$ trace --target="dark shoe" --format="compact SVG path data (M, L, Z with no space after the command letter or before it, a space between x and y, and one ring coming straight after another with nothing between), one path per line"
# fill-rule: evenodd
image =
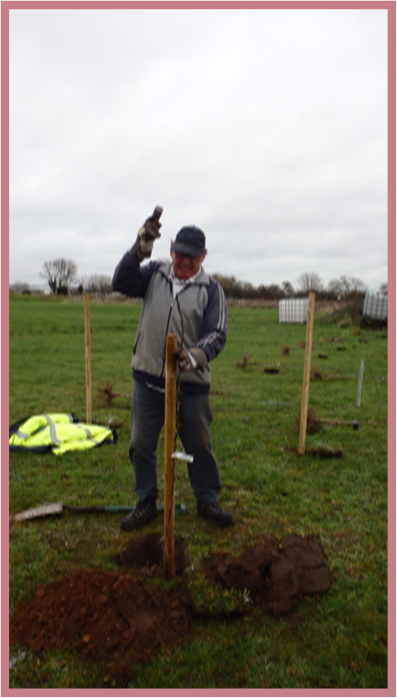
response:
M232 524L233 520L231 514L220 507L218 503L208 502L203 502L197 501L197 510L198 516L204 518L213 522L219 526L227 526Z
M121 528L129 531L141 528L149 522L157 517L156 499L149 497L139 502L135 508L121 521Z

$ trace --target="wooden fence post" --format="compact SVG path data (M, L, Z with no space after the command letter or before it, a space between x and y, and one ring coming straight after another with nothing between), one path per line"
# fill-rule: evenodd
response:
M90 338L90 319L89 298L89 294L85 292L84 299L85 334L85 354L86 376L86 423L91 425L92 419L92 407L91 384L91 361Z
M309 300L307 322L306 345L303 384L302 399L301 403L300 420L300 430L298 452L301 455L305 453L306 434L308 407L310 377L313 336L314 311L315 299L315 292L309 292Z
M175 335L167 335L166 342L166 365L165 394L165 463L164 486L164 528L165 544L168 557L168 571L170 578L174 577L175 571L175 541L174 537L175 515L175 506L173 454L175 447L176 419L176 360L173 354L177 347L177 339Z

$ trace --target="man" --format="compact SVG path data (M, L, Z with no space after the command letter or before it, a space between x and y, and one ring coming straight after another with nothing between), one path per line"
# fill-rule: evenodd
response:
M143 303L132 356L133 384L132 396L130 458L134 468L138 498L138 505L122 522L122 529L129 530L140 528L157 516L156 499L158 495L156 460L156 453L159 436L165 420L165 350L167 334L176 334L178 343L177 358L180 370L180 403L178 419L178 432L186 453L193 456L193 461L188 467L190 482L197 501L197 514L221 526L232 525L232 516L218 505L221 482L217 463L212 451L210 429L212 417L209 401L211 374L209 362L223 350L227 335L227 306L222 287L204 271L202 264L207 253L205 234L197 226L186 226L180 230L171 246L171 262L150 261L142 265L143 260L151 258L155 239L159 237L161 210L159 206L141 228L133 247L125 254L116 268L112 283L113 289L131 297L143 297Z

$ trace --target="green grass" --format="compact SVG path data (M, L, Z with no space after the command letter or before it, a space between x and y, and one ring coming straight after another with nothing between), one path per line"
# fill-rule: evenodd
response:
M307 435L305 456L296 455L299 437L296 420L301 403L306 325L279 325L276 309L231 307L229 313L229 337L224 351L212 365L213 448L219 464L223 485L221 503L232 512L235 522L232 528L220 531L197 519L194 499L184 465L178 465L175 500L186 503L188 515L176 518L176 534L185 536L187 557L195 566L211 549L242 553L256 534L271 533L279 537L289 533L320 535L335 582L327 595L305 598L295 613L278 620L257 611L242 619L195 621L187 643L154 657L148 666L136 666L131 686L142 688L387 688L387 365L387 340L381 331L361 331L345 320L339 323L317 310L315 314L312 365L322 376L310 383L309 405L321 419L359 421L359 428L322 424L320 433ZM118 445L65 456L10 454L10 609L12 614L19 601L33 594L38 584L49 581L80 565L113 569L110 555L125 548L126 539L120 528L120 516L66 515L22 525L14 523L12 516L23 509L61 500L71 504L129 504L135 502L133 473L128 457L131 377L130 360L140 309L139 304L90 304L93 421L102 425L111 415L121 422ZM73 412L85 420L85 356L83 303L69 300L11 296L10 301L10 424L26 415L57 411ZM105 687L96 667L83 663L75 654L58 652L39 660L29 652L10 670L10 685L48 688ZM319 459L310 452L316 447L343 449L342 458ZM110 381L120 394L107 406L99 390ZM355 407L361 355L365 368L360 409ZM160 493L163 486L163 438L158 451ZM280 363L279 374L264 374L263 363ZM245 369L237 366L245 352L250 357ZM156 522L148 530L160 528Z

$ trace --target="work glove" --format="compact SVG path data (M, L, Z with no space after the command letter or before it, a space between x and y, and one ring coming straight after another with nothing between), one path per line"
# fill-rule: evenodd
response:
M201 369L207 364L207 359L204 351L198 348L191 348L190 350L184 349L179 348L173 353L178 363L180 370L187 372Z
M161 224L159 220L163 210L161 206L156 206L156 207L151 217L147 218L143 226L139 229L137 239L130 252L136 252L141 260L146 259L151 257L153 249L154 241L161 236L160 232Z

